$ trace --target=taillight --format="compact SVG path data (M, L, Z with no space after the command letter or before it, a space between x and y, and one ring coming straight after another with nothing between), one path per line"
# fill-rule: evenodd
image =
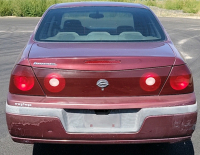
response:
M63 90L65 86L65 80L60 74L56 73L51 73L47 75L44 79L44 85L47 90L51 92L59 92Z
M188 93L192 93L194 90L193 85L193 81L192 76L190 71L186 65L182 65L180 66L175 66L173 67L170 75L163 89L160 94L162 95L169 94L177 94Z
M33 88L34 84L34 78L33 77L29 77L21 75L14 75L14 83L16 87L20 90L25 91L27 91Z
M184 89L189 85L190 81L190 76L188 75L180 75L176 76L170 77L170 83L171 87L175 90L183 90Z
M42 88L47 96L66 97L100 97L133 96L140 96L159 95L160 92L167 79L168 76L171 70L171 66L166 66L168 67L151 68L131 70L113 71L83 71L69 70L55 69L37 68L33 68L35 74ZM99 79L103 79L108 80L109 86L104 89L104 91L96 84Z
M161 82L161 79L156 73L150 72L148 73L143 74L141 78L140 79L140 85L143 90L148 91L153 91L157 90L160 86Z
M11 74L9 90L10 93L15 94L33 95L44 95L44 94L39 84L38 83L37 79L36 79L31 67L16 65Z

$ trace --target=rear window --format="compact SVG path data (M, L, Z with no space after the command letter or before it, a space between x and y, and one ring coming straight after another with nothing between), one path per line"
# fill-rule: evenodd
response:
M75 7L73 8L65 8L53 9L49 10L39 27L36 34L35 38L37 41L52 42L135 42L156 41L160 41L165 40L165 36L162 29L152 13L149 10L140 8L116 7Z

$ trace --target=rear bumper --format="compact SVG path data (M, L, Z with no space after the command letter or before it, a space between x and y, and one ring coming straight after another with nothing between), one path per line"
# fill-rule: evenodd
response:
M6 108L7 123L9 131L14 141L18 142L27 143L45 142L48 143L90 143L94 144L123 143L142 143L165 142L174 142L190 138L194 130L196 122L197 116L197 104L190 105L169 107L149 108L144 108L137 112L137 121L136 119L134 130L127 130L123 132L111 131L107 130L107 132L96 132L93 130L90 132L71 132L68 126L69 125L65 114L65 110L62 109L48 108L18 107L9 105L7 103Z
M191 138L191 136L182 137L170 138L152 139L148 139L130 140L69 140L47 139L23 138L11 136L13 141L15 142L22 143L30 144L39 143L44 143L61 144L135 144L152 143L175 143L177 142L186 140Z

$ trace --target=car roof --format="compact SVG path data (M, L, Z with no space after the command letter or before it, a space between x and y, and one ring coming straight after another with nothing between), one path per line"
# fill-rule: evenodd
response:
M127 7L142 8L148 9L149 8L141 4L132 3L116 2L101 2L97 1L99 2L79 2L65 3L55 4L51 9L63 8L70 7L78 7L93 6L106 6L121 7Z

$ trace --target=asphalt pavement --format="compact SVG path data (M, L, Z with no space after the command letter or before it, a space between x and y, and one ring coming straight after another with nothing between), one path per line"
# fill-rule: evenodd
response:
M135 155L200 155L200 120L198 115L198 122L194 133L191 141L181 142L173 144L158 144L112 145L63 145L37 144L33 145L27 144L21 144L13 142L11 139L7 129L5 113L5 107L6 97L8 90L10 72L11 72L13 65L17 58L19 53L22 51L28 40L32 31L40 18L0 18L0 95L0 155L29 155L33 154L36 155L40 154L45 155L56 154L69 154L73 155L80 154L78 155L84 154L85 155L89 154L96 155L100 154L107 155L107 154L124 155L128 154ZM172 18L166 18L162 17L160 19L171 38L178 50L182 53L186 60L189 66L192 71L195 85L195 90L197 101L200 101L200 68L199 70L200 62L200 19Z

